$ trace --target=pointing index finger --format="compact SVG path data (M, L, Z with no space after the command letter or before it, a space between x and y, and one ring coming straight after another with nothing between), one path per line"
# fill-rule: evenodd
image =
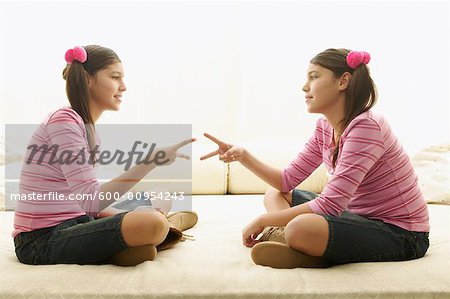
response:
M196 141L196 138L190 138L192 139L188 139L181 142L176 145L175 147L178 149L182 147L195 141Z

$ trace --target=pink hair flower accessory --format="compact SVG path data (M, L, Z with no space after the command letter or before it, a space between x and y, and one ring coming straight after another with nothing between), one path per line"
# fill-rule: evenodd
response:
M70 64L72 64L75 60L81 63L84 63L87 59L87 54L86 50L82 47L78 46L76 46L72 49L70 49L66 51L65 56L65 61Z
M362 64L368 64L371 58L370 54L368 52L360 51L350 51L347 56L346 59L347 64L351 69L355 69L359 67Z

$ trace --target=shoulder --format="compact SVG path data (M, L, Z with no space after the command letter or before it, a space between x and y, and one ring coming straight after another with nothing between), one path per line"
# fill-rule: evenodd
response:
M49 114L46 119L43 123L43 129L47 131L51 135L57 132L60 134L67 134L76 132L76 134L84 136L86 133L84 122L81 116L74 110L70 107L63 107Z
M376 114L369 110L369 111L363 113L354 118L349 125L344 131L341 136L344 142L348 142L362 146L369 144L377 145L381 148L385 148L385 140L386 132L387 128L385 119L380 115Z
M66 123L81 124L79 125L84 124L84 122L81 116L74 110L70 107L63 107L49 114L46 120L47 125L48 124Z
M359 131L364 133L376 131L381 132L386 128L387 122L385 118L381 115L375 113L369 110L359 115L352 120L345 130L343 135L352 131Z

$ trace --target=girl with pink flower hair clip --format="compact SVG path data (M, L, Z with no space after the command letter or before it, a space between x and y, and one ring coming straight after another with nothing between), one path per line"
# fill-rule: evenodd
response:
M191 159L186 155L177 152L181 147L194 142L194 138L163 148L148 155L144 163L139 163L116 178L102 184L95 178L96 147L99 143L95 130L95 124L105 110L119 111L122 97L127 89L124 80L124 68L118 56L112 49L95 45L78 46L66 51L64 58L67 63L63 71L63 77L66 81L66 92L70 105L49 114L33 135L30 144L35 144L43 148L59 148L77 154L76 159L69 163L51 163L47 156L39 162L32 160L28 150L26 160L32 161L23 165L20 180L20 193L26 196L38 193L45 196L45 193L63 195L58 202L26 200L17 202L13 234L16 254L20 262L34 265L67 263L72 264L97 264L110 263L122 266L132 266L155 258L157 251L169 248L182 238L181 231L192 227L197 222L196 213L176 213L166 216L167 212L150 207L135 209L131 211L108 209L116 197L120 197L158 165L154 163L146 163L154 160L154 155L164 151L164 166L172 163L178 158ZM86 196L86 200L73 200L72 194ZM186 222L184 216L190 217L190 222ZM86 156L95 159L84 160ZM82 157L76 153L86 153Z
M337 264L357 262L400 261L416 259L424 256L429 246L429 222L427 206L417 182L417 178L407 154L394 134L385 118L371 111L377 100L376 88L367 65L372 57L368 52L343 49L327 49L311 59L303 89L305 93L305 104L308 112L324 115L317 121L315 130L303 149L287 167L280 170L264 163L242 147L226 143L208 134L204 135L220 146L217 150L202 157L203 160L216 155L225 163L239 162L272 187L264 195L264 203L267 213L256 218L242 231L242 241L245 246L252 247L251 255L255 264L277 268L314 267L327 267ZM295 188L323 163L327 170L329 179L320 195Z

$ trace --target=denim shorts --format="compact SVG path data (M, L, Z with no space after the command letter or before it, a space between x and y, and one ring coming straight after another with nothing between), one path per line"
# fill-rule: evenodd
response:
M416 259L424 256L429 246L429 232L419 232L409 231L394 225L378 220L369 219L345 210L340 216L321 215L327 220L329 229L329 237L327 247L323 257L333 264L341 264L355 262L403 261ZM292 207L310 201L319 195L312 192L294 189L292 193Z
M113 216L99 219L95 219L86 215L67 220L55 226L18 234L14 239L15 251L19 261L25 264L39 265L48 264L104 264L108 258L121 251L128 248L123 238L121 231L121 224L123 217L126 213L121 213Z

